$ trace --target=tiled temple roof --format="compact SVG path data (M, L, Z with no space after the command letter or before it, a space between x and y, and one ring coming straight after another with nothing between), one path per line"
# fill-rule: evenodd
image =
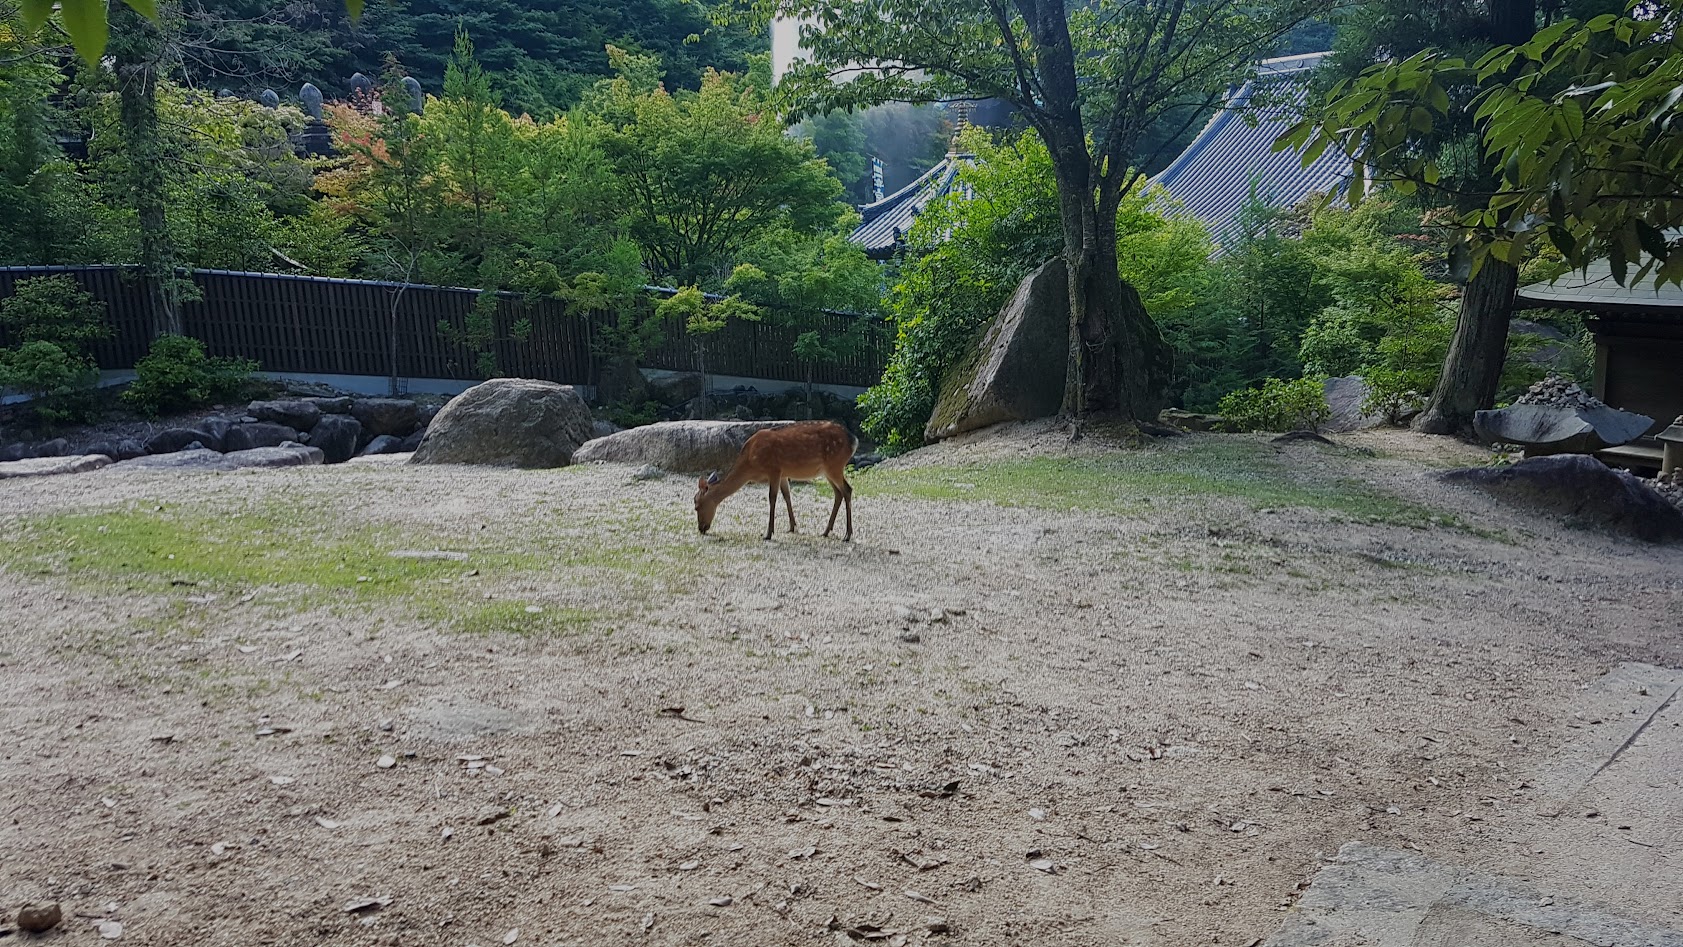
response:
M1152 180L1180 204L1182 212L1203 222L1219 245L1235 236L1240 213L1252 194L1269 207L1289 209L1311 194L1335 190L1349 179L1351 160L1333 148L1305 168L1297 150L1273 151L1273 140L1296 119L1294 112L1302 103L1307 89L1306 76L1327 54L1314 53L1260 62L1257 77L1231 93L1226 102L1184 152ZM1253 98L1266 89L1265 101L1252 104Z
M960 168L975 164L974 155L953 152L914 181L880 200L858 207L863 220L850 236L851 241L862 246L872 259L887 259L893 255L915 219L931 203L947 195L953 188Z
M1313 193L1335 190L1347 180L1352 168L1349 159L1332 149L1305 168L1295 150L1273 151L1273 141L1295 118L1293 111L1301 102L1308 86L1302 80L1328 53L1315 53L1262 61L1256 77L1230 93L1225 103L1188 147L1152 181L1178 202L1177 212L1197 218L1208 228L1218 245L1235 235L1240 212L1253 193L1269 207L1290 208ZM891 257L919 212L952 190L958 170L975 160L973 155L952 154L909 185L879 201L859 208L864 220L849 238L877 260ZM1253 105L1253 101L1264 88L1269 94Z

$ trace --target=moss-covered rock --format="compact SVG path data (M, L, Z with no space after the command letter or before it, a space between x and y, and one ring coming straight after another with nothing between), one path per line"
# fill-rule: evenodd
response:
M924 433L927 440L934 441L1002 422L1046 417L1057 413L1062 403L1068 352L1069 314L1067 271L1062 259L1053 259L1025 277L1010 300L943 380L936 406Z

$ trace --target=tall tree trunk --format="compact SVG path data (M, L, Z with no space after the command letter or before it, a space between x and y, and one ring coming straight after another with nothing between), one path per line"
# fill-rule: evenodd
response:
M1111 413L1127 420L1154 420L1162 407L1173 358L1136 290L1121 279L1118 271L1116 213L1121 195L1113 187L1096 187L1086 146L1078 125L1052 146L1064 237L1064 251L1069 283L1070 329L1062 414L1072 417Z
M153 337L182 333L174 249L168 233L165 203L165 145L159 126L156 99L157 83L165 46L159 26L122 3L112 3L110 10L112 41L109 45L119 86L119 115L128 165L126 185L140 232L140 261Z
M1117 415L1125 420L1156 419L1173 359L1135 290L1121 280L1117 267L1115 216L1122 195L1117 180L1106 179L1095 170L1082 115L1074 49L1064 0L1016 0L1015 6L1033 36L1039 59L1043 107L1037 127L1051 153L1059 197L1065 259L1069 277L1070 329L1062 414L1073 417L1104 413Z
M1424 411L1417 418L1413 426L1422 432L1437 434L1470 434L1475 412L1493 406L1504 365L1507 339L1517 287L1517 267L1489 257L1469 283L1462 297L1456 330L1439 381ZM1489 0L1489 39L1492 45L1513 45L1526 42L1536 30L1537 0ZM1485 176L1494 179L1495 168L1485 167Z
M1461 434L1471 432L1474 412L1493 405L1504 365L1509 327L1517 286L1517 267L1490 257L1469 282L1462 297L1458 322L1441 377L1425 410L1417 418L1413 426L1422 432L1436 434Z

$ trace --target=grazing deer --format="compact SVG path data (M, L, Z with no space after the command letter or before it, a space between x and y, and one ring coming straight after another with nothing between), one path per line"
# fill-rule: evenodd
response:
M858 442L842 425L827 421L796 424L760 430L748 439L731 469L722 479L716 471L700 481L694 500L699 532L707 534L720 504L750 481L769 484L770 510L765 539L772 539L775 527L777 499L782 494L792 534L797 529L788 482L792 480L811 481L822 475L832 487L835 498L825 536L832 534L838 511L845 502L847 508L845 542L852 538L851 489L844 473Z

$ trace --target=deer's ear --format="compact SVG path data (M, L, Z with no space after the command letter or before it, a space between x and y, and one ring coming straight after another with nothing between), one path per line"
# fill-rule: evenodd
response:
M707 485L717 485L720 481L720 477L717 471L710 473L706 481Z

